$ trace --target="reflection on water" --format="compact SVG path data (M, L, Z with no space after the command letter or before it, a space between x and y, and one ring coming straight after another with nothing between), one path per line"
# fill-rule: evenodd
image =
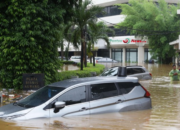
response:
M152 73L153 77L152 81L141 81L141 83L151 94L152 104L153 108L149 110L137 111L126 112L118 113L111 113L95 115L76 117L60 118L62 117L56 118L47 119L31 120L27 121L15 122L17 127L14 127L12 123L5 123L1 121L0 124L1 128L16 128L20 127L23 129L28 129L32 130L34 129L53 130L59 129L68 130L70 129L75 130L83 130L87 129L92 130L146 130L180 130L180 82L171 82L168 74L171 69L171 65L166 65L148 64L144 66L148 69L148 71Z

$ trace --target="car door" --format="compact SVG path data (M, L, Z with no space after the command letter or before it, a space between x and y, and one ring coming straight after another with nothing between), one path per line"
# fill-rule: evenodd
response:
M49 112L50 110L50 117L57 117L72 116L85 115L89 114L89 102L87 100L87 92L88 94L86 87L87 86L81 86L79 87L78 87L71 89L68 91L59 96L58 98L49 105L50 107ZM65 107L61 109L60 110L59 112L55 113L54 110L54 103L58 101L61 101L66 103Z
M124 97L125 98L123 106L125 108L123 108L119 111L124 111L139 110L144 107L142 105L142 104L145 93L145 92L142 88L140 84L137 82L138 83L134 82L136 83L132 82L120 82L115 84L117 85L120 92Z
M120 96L119 93L115 84L113 83L104 83L100 84L95 84L89 85L89 96L90 104L89 111L90 109L90 114L104 113L111 112L119 111L121 108L121 104L122 106L124 98L121 94Z

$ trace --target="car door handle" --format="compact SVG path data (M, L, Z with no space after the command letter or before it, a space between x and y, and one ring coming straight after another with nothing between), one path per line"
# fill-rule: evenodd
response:
M116 103L120 103L124 101L120 99L117 101L116 102Z
M88 108L84 107L82 107L80 111L88 110Z

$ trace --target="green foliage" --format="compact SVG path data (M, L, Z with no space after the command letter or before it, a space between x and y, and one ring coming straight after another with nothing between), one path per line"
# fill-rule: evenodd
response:
M78 64L73 61L61 61L62 64Z
M66 71L60 72L58 75L58 79L59 81L67 79L69 79L73 76L85 77L89 77L92 75L89 73L94 72L98 73L96 74L98 75L103 72L104 68L105 68L104 65L98 64L97 63L95 68L91 63L90 65L88 62L86 69L85 67L83 71L81 70ZM79 65L80 67L80 64Z
M163 58L161 59L165 62L167 58L172 58L170 57L175 56L175 51L172 46L169 45L169 42L176 40L178 38L179 32L174 32L172 31L177 31L177 27L178 29L180 24L179 18L177 14L177 10L180 6L170 5L169 5L164 1L166 0L158 0L158 5L152 1L146 0L130 0L128 4L119 4L119 5L122 10L122 14L126 15L125 20L117 25L116 27L118 28L122 28L123 29L128 28L127 30L132 34L144 38L148 37L149 45L152 51L152 54L156 57ZM128 30L128 29L132 29L133 30Z
M0 80L6 88L14 88L18 89L22 88L22 74L27 73L45 73L45 83L48 84L52 82L57 81L57 71L60 65L60 63L57 57L58 55L57 50L59 38L60 40L62 36L61 30L63 21L67 12L64 8L72 9L71 1L76 1L74 0L68 1L60 0L2 0L0 3Z
M81 51L82 53L83 51L83 57L81 52L81 54L81 57L85 59L85 52L86 48L85 43L85 33L87 26L94 25L96 24L97 20L97 19L96 15L103 12L102 8L97 6L95 6L91 4L91 0L83 0L85 1L80 0L79 1L76 6L77 7L73 9L74 15L73 15L71 23L70 22L68 27L67 25L67 28L65 32L70 32L69 29L71 30L71 38L72 44L76 47L80 45L82 45ZM83 66L81 66L81 70L83 70Z

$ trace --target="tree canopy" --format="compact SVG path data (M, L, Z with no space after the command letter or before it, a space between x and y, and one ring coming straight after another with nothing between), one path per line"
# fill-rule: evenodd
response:
M135 36L148 37L149 45L151 49L151 51L154 57L159 57L165 63L170 62L173 55L174 57L175 55L175 51L172 46L169 45L170 42L175 40L177 39L180 32L179 29L180 22L179 17L177 14L177 10L179 7L179 5L175 5L166 3L165 0L159 0L158 2L154 2L150 0L129 0L129 4L118 4L118 5L122 10L122 14L125 15L125 20L117 25L116 28L121 28L126 30ZM167 60L170 59L170 61Z
M76 6L76 8L73 8L74 15L73 15L71 23L68 25L66 30L72 29L72 43L76 48L79 45L81 45L81 70L83 70L83 58L85 62L86 56L86 52L85 54L86 48L85 34L86 32L87 26L95 26L97 19L96 15L103 12L102 8L98 6L92 5L91 0L79 0L79 1Z
M72 9L77 0L1 0L0 3L0 82L4 84L5 87L14 88L22 88L22 73L45 73L45 78L46 84L56 81L56 76L58 68L59 70L58 52L57 53L58 42L61 38L62 32L61 34L62 23L66 20L71 19Z

